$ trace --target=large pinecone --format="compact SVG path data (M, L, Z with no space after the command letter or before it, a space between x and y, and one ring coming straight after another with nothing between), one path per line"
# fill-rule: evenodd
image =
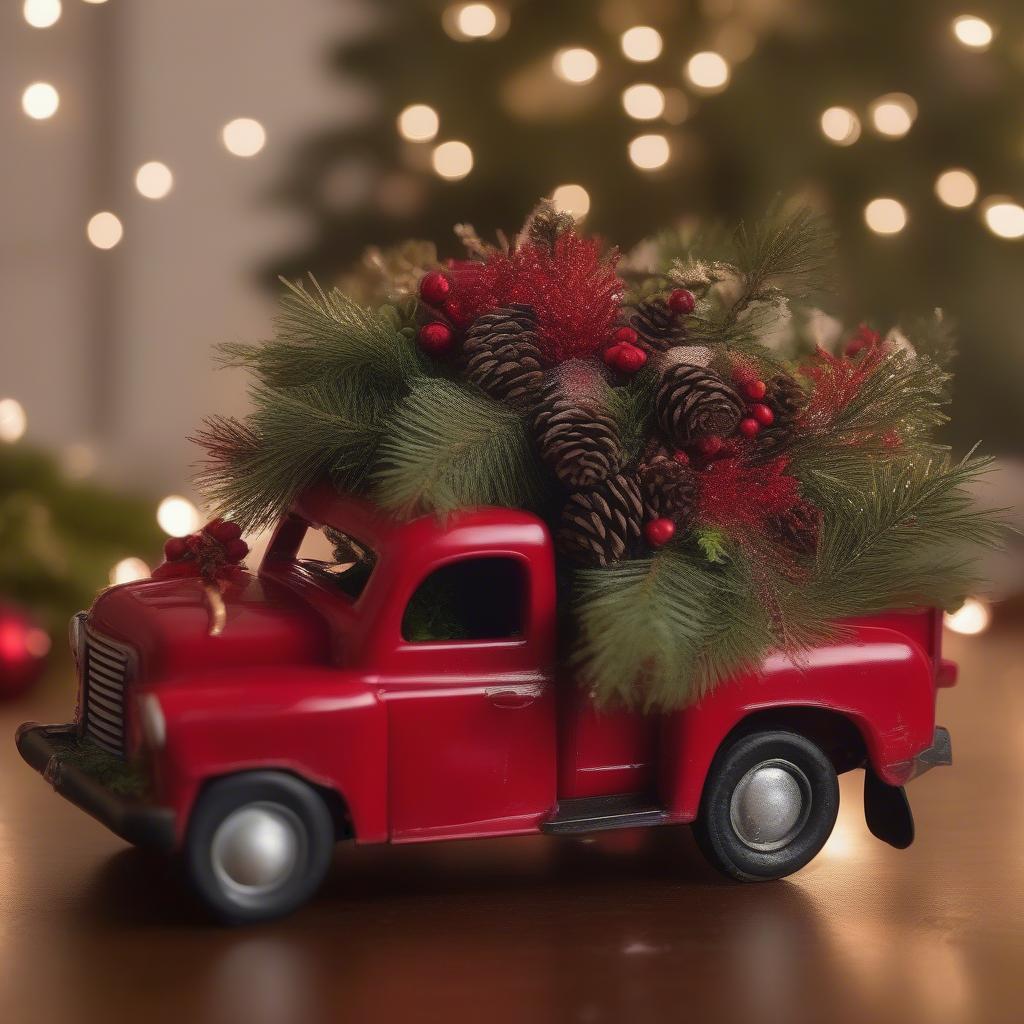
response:
M562 520L556 539L560 552L577 564L585 566L605 566L629 557L637 551L641 542L644 506L639 487L635 479L629 474L616 474L590 488L572 493L563 509Z
M711 369L684 363L675 363L664 372L655 397L655 411L660 428L677 448L687 447L701 438L713 435L727 437L735 431L744 410L742 401L733 388Z
M641 466L639 470L642 494L647 519L668 518L681 526L689 520L692 514L697 494L696 476L688 466L682 465L667 457L658 457Z
M679 318L668 306L664 299L656 298L640 303L635 309L630 318L629 324L637 333L637 344L652 355L666 351L670 348L685 343L686 332L679 322Z
M511 305L494 312L478 316L468 330L463 347L467 378L495 398L514 404L529 400L540 388L543 378L541 355L537 340L536 317L532 308L526 305Z
M794 378L786 374L780 374L769 380L764 401L774 413L774 419L771 425L761 429L757 437L758 450L762 455L773 456L785 448L793 439L797 430L797 421L807 405L807 397L800 385Z
M554 472L561 482L571 488L589 487L618 471L625 460L614 419L598 400L566 391L557 379L548 386L534 411L534 435L541 458Z

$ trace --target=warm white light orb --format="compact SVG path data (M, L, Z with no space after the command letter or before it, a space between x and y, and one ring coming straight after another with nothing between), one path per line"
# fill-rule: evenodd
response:
M415 142L426 142L435 138L439 130L439 116L435 109L425 104L413 104L403 109L398 116L397 122L399 134L405 139Z
M945 205L955 208L963 208L968 207L974 203L978 194L978 184L974 175L962 168L954 168L943 172L938 177L935 183L935 192L937 196Z
M649 62L658 58L662 52L663 42L661 35L657 30L649 26L635 26L623 33L620 40L622 51L626 58L635 62Z
M432 155L432 162L434 169L439 176L448 180L457 180L463 178L469 174L473 166L473 154L471 149L465 142L454 140L442 143L435 148Z
M173 175L168 166L159 161L151 161L139 166L135 176L135 184L138 191L142 196L154 200L164 198L171 190L173 186Z
M170 536L179 537L194 533L199 529L201 522L199 511L191 501L179 495L171 495L163 499L158 506L156 516L159 526Z
M880 235L892 235L901 232L906 226L908 219L906 208L902 203L892 197L881 197L870 201L866 206L864 212L865 221L870 230Z
M566 184L558 187L553 191L551 198L554 205L558 210L570 214L577 219L581 219L588 213L591 203L589 193L579 184Z
M725 88L729 80L730 70L728 63L720 54L712 51L703 51L692 56L686 66L686 75L693 86L705 92L718 92Z
M859 118L854 111L849 108L840 106L833 106L823 112L820 119L821 131L828 140L839 146L849 146L857 141L861 133L861 126Z
M226 124L222 130L222 137L225 147L234 155L241 157L251 157L259 153L264 147L266 143L266 133L264 128L257 120L249 118L237 118Z
M136 557L128 557L117 562L111 569L109 573L109 580L111 585L118 585L128 583L150 577L150 568L145 561Z
M24 90L22 97L22 107L26 115L35 120L44 120L53 116L58 109L60 100L58 92L54 86L46 82L34 82Z
M456 24L459 31L468 38L484 38L492 34L497 27L498 21L495 11L488 3L470 3L461 7L456 14Z
M984 208L983 215L986 225L993 234L1005 239L1018 239L1024 236L1024 207L1012 200L1004 198L992 198L987 201Z
M670 157L670 148L667 138L660 134L649 134L636 137L629 144L629 158L634 165L643 170L653 170L663 167L668 161Z
M14 398L0 399L0 442L13 443L19 440L24 434L27 427L27 417L23 406Z
M36 28L46 28L55 24L60 18L62 11L62 5L60 0L25 0L23 7L23 16L29 25Z
M111 249L119 243L123 236L123 225L119 218L113 213L109 211L103 211L96 214L89 220L86 230L88 239L95 247L105 250Z
M566 81L575 84L583 84L593 79L599 70L599 63L595 54L584 48L574 47L560 50L556 53L553 59L553 66L557 75Z
M975 598L967 598L958 610L952 613L947 613L944 617L944 623L947 628L954 632L965 635L976 635L985 631L990 623L991 617L990 611L986 604Z
M892 138L901 138L908 133L917 116L917 105L911 96L901 93L892 93L880 97L872 103L869 112L875 130L885 136Z
M622 92L622 102L624 109L629 116L638 120L652 120L661 116L665 109L666 101L664 92L655 85L647 83L639 83L628 87Z
M961 15L954 19L951 26L955 38L963 45L968 48L981 51L986 50L992 42L994 35L991 25L982 18L972 15Z

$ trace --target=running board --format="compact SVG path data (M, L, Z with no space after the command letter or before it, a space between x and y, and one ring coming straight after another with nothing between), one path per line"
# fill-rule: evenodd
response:
M568 799L559 802L555 816L540 825L541 832L551 834L579 834L597 831L658 825L668 822L668 813L648 796L640 794L621 795Z

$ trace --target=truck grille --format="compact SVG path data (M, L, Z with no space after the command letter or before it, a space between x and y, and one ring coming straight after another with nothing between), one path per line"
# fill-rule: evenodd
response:
M130 673L132 653L130 648L99 633L87 625L86 631L85 678L85 732L100 746L119 757L124 755L123 711L124 693Z

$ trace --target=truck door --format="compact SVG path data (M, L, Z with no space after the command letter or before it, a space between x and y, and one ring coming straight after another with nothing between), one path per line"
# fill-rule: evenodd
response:
M555 805L556 747L553 681L536 638L530 636L530 579L526 564L516 557L487 555L450 562L429 573L413 592L403 616L398 663L403 671L381 681L389 719L389 810L393 840L413 841L450 836L482 836L534 831Z

